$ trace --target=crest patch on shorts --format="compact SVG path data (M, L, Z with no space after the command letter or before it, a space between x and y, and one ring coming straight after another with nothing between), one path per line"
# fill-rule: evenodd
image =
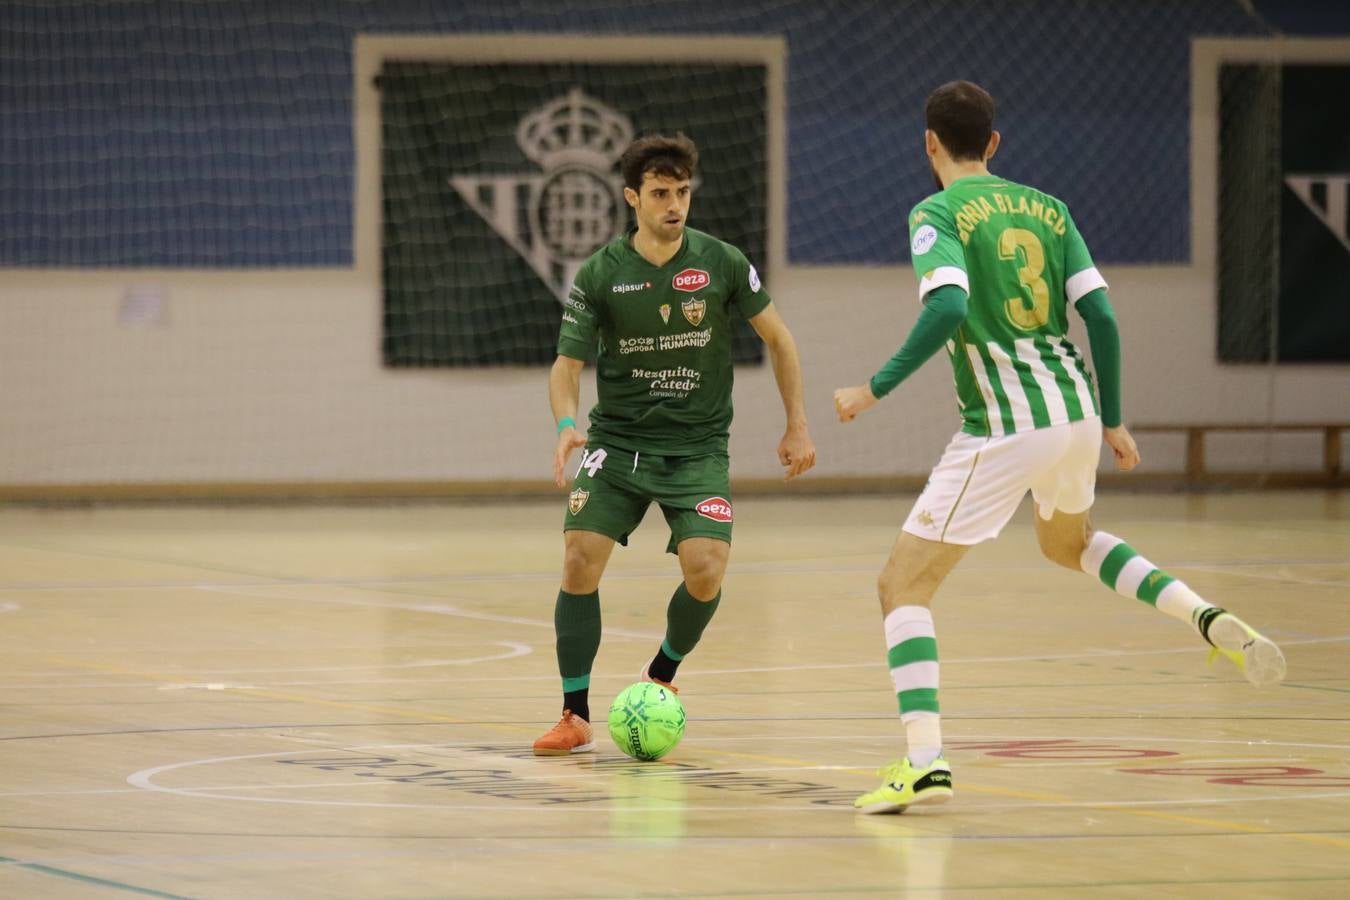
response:
M572 515L577 515L585 505L591 492L578 488L569 493L569 510Z

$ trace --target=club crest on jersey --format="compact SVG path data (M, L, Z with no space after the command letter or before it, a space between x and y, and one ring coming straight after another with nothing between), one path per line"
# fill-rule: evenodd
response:
M572 491L569 496L569 512L574 516L580 512L587 502L590 492L579 488Z
M670 304L663 304L658 308L664 324L668 324L669 322L671 312L671 308Z
M672 287L677 290L688 293L692 293L710 285L711 281L709 273L703 270L690 268L682 271L672 277Z
M702 321L704 317L706 309L706 302L701 299L690 299L682 303L682 312L691 325L697 327Z
M733 514L731 502L720 496L715 496L699 502L695 507L696 512L701 516L717 522L728 523L733 522Z

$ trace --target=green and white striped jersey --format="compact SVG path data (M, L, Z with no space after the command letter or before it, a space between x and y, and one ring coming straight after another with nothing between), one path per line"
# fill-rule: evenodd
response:
M938 286L957 285L969 293L967 317L948 346L966 434L996 436L1076 421L1100 414L1091 378L1077 348L1067 339L1067 306L1105 284L1063 202L1034 189L990 175L961 178L914 207L909 220L912 257L922 299Z

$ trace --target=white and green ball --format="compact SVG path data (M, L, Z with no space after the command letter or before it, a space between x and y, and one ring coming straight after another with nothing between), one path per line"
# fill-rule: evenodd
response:
M685 711L676 693L660 684L645 681L630 685L615 698L610 710L608 722L610 734L619 749L629 756L642 761L656 760L671 751L683 737L686 720Z

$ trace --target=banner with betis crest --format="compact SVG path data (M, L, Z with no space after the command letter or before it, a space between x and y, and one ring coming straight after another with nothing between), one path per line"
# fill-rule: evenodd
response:
M594 250L625 231L633 223L616 163L627 143L642 134L684 132L698 143L701 160L688 224L739 247L765 272L767 177L766 66L750 64L710 63L610 64L554 63L465 64L390 60L380 70L384 317L384 361L398 367L541 365L553 362L563 302L577 269ZM747 324L738 323L734 356L738 362L760 362L763 348Z

